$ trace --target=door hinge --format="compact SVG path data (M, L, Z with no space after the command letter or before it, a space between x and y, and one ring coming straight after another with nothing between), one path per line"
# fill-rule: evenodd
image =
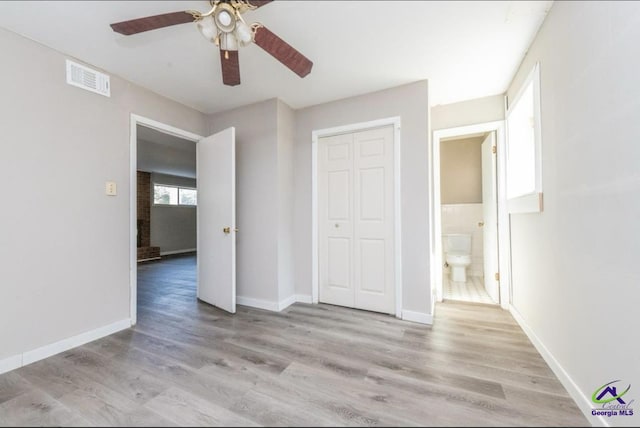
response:
M492 153L495 154L497 153L497 146L493 145L495 146L492 146Z
M495 273L495 279L496 281L500 281L500 273L496 272L498 273Z

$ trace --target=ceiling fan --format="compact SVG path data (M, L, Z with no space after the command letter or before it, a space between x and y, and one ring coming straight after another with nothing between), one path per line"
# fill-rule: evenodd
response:
M263 25L258 23L248 25L242 16L245 12L256 9L271 2L273 0L210 0L211 10L205 13L190 10L157 15L111 24L111 28L116 32L127 36L143 32L180 24L192 22L196 23L199 30L204 37L219 47L222 67L223 84L230 86L240 85L240 76L238 48L254 43L263 49L299 76L304 77L309 74L313 66L311 61Z

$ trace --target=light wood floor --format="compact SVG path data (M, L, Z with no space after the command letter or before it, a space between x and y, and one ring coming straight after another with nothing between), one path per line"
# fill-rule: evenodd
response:
M457 426L585 426L589 424L509 314L493 306L449 302L438 306L433 328L401 321L388 316L325 305L295 304L280 314L242 307L234 317L195 300L195 258L179 257L139 267L139 322L136 327L0 376L0 425L126 425L166 426L177 425L240 425Z

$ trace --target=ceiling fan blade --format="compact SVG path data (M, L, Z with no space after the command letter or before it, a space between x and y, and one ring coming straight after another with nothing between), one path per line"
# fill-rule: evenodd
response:
M263 26L257 29L254 38L255 43L283 64L301 77L304 77L310 73L314 63L307 58L279 37Z
M225 51L220 48L220 54L222 70L223 83L228 86L235 86L241 84L240 77L239 62L239 58L238 51Z
M111 28L116 32L125 35L131 35L152 30L195 21L193 15L187 12L173 12L170 13L152 16L111 24Z
M257 8L258 8L267 4L273 1L274 0L249 0L249 3Z

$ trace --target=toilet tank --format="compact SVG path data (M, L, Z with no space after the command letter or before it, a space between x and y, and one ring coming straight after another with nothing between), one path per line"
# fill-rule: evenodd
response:
M471 254L471 234L447 234L443 236L443 249L445 253L452 253Z

